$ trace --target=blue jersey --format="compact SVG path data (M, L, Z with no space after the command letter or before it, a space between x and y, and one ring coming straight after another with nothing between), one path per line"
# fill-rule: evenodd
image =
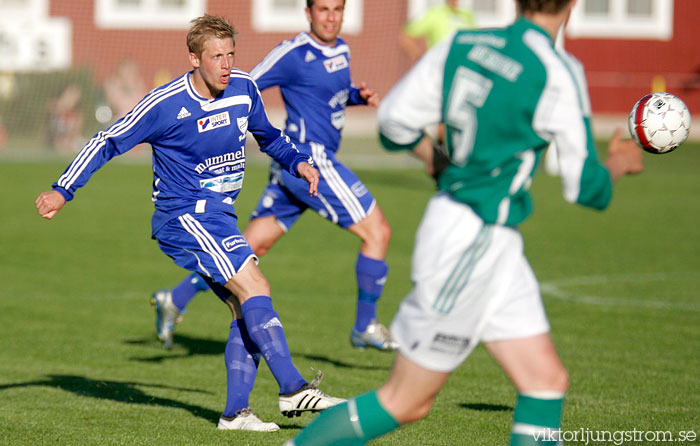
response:
M248 74L234 68L226 89L211 101L199 96L193 88L190 72L151 92L135 106L133 110L106 130L98 133L89 141L53 186L68 201L72 199L76 190L86 184L92 174L113 157L123 153L142 142L151 143L153 150L153 200L155 207L152 224L153 235L169 220L185 213L201 213L207 211L234 212L233 204L242 186L245 166L245 142L247 130L253 134L261 149L295 176L298 163L311 160L306 156L302 155L289 140L269 122L257 87Z
M366 104L359 94L359 89L353 86L350 73L350 49L342 39L338 37L336 46L332 47L323 45L314 40L307 32L301 32L294 39L283 42L271 51L250 73L262 90L279 85L287 112L285 133L294 140L302 143L311 142L321 143L328 150L337 151L345 121L345 111L346 105Z

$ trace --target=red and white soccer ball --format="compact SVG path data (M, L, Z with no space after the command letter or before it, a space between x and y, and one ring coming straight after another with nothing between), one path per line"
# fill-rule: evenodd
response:
M629 130L634 140L647 152L658 154L668 153L679 147L688 137L691 119L689 110L683 101L675 95L663 92L657 92L642 97L633 107L628 120Z

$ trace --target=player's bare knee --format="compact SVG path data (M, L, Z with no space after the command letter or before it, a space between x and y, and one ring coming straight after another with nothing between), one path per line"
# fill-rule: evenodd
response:
M567 370L562 366L555 374L552 378L552 389L555 390L560 391L563 393L567 392L569 387L569 376Z
M386 219L383 218L373 225L372 225L370 230L366 236L364 241L368 244L384 251L387 251L391 236L391 227Z
M420 405L409 408L407 407L402 411L397 419L401 424L405 424L415 422L420 420L426 417L429 413L431 409L434 400L432 399Z
M271 244L257 243L250 243L250 246L253 251L258 257L262 257L263 256L268 252L271 247Z
M567 370L563 366L550 369L547 373L542 374L539 378L537 386L539 388L564 393L568 390L569 384L569 378Z

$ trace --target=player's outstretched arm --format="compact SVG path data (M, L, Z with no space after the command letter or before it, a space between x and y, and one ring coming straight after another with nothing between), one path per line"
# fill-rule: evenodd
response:
M320 175L317 169L306 162L300 162L297 167L297 171L300 177L306 180L309 184L309 196L318 196L318 184Z
M373 89L367 86L366 82L361 82L358 87L360 96L369 106L376 107L379 105L380 99L379 94Z
M36 208L40 216L47 219L52 219L62 208L66 202L65 198L57 190L50 190L40 194L35 201Z
M642 151L633 140L622 140L621 136L622 132L622 128L617 128L608 146L608 157L605 164L609 171L612 179L614 181L627 174L637 174L642 172L643 168Z

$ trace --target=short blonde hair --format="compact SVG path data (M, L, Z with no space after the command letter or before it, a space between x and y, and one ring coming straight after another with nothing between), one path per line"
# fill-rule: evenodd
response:
M204 42L211 38L231 38L235 41L237 33L232 25L223 17L205 14L190 21L190 28L187 37L187 45L190 52L200 57L204 47Z

